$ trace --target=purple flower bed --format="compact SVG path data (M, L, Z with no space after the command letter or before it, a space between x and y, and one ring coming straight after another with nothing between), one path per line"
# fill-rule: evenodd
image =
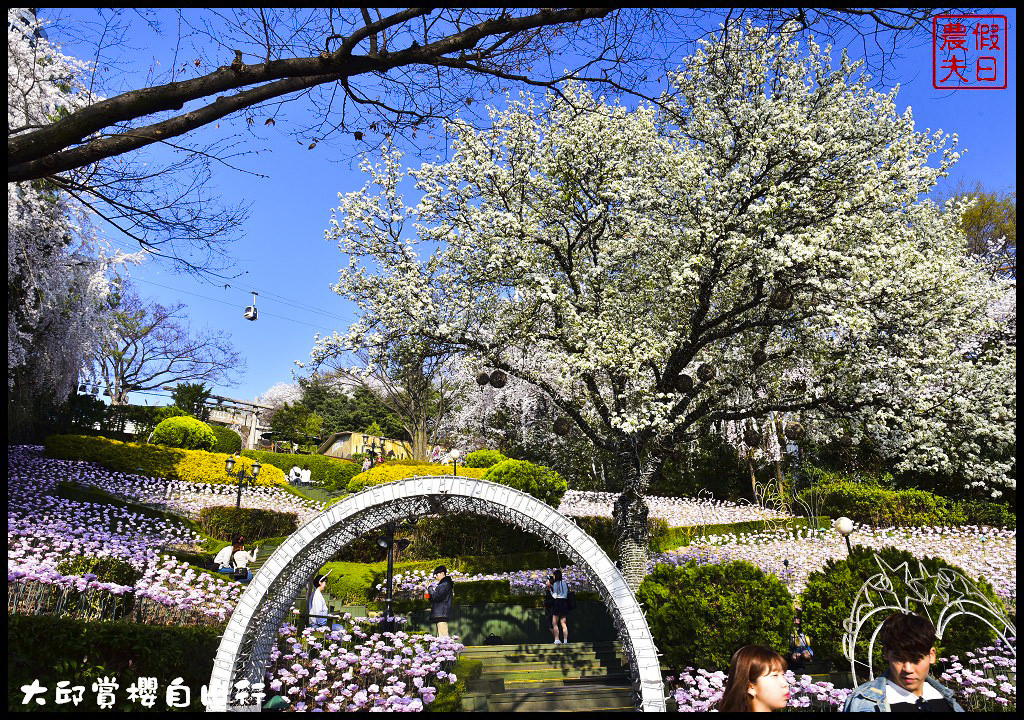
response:
M345 614L341 629L335 630L307 628L300 633L294 626L285 625L279 630L278 643L271 652L270 665L266 673L267 695L278 694L287 700L291 711L348 711L417 712L433 701L442 686L455 683L458 677L450 671L463 646L453 638L436 638L429 635L412 636L403 632L368 632L363 629L363 621Z
M157 606L167 609L167 621L180 622L188 612L195 620L223 621L229 616L245 587L239 583L197 571L187 564L160 553L159 548L171 544L190 545L200 539L184 525L163 519L155 519L108 505L62 499L56 495L57 481L101 484L92 480L101 477L109 486L115 474L87 463L44 458L41 447L9 446L8 467L8 556L9 608L27 609L38 585L49 585L58 593L87 590L115 595L133 594L137 599L149 601L138 608L150 610L146 621L160 622ZM113 557L129 563L144 574L133 587L99 582L94 578L62 575L56 568L62 560L78 556Z
M710 671L688 667L677 676L666 677L667 689L677 704L678 712L712 712L723 696L727 675L720 671ZM791 671L786 671L785 676L790 685L791 695L788 708L811 711L840 711L851 690L837 688L830 682L816 682L808 675L797 676Z

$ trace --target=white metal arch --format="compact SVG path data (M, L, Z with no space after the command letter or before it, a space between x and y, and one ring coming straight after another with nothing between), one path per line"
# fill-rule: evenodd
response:
M253 705L238 706L229 695L239 681L263 682L265 669L279 629L296 594L331 556L360 536L396 520L442 513L470 513L496 518L542 538L584 571L601 596L611 616L630 665L637 708L646 711L667 710L658 654L646 620L634 594L613 562L594 540L570 519L536 498L506 486L467 477L437 476L411 478L370 488L339 502L305 524L276 549L252 580L230 618L217 653L209 685L208 711L257 710Z

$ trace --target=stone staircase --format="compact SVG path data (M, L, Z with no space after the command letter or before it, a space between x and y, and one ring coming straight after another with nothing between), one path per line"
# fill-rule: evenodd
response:
M500 645L467 647L460 655L482 661L483 665L479 679L468 681L462 703L463 711L498 712L573 712L583 711L604 712L634 712L633 690L627 674L628 663L618 642L597 642L592 643Z

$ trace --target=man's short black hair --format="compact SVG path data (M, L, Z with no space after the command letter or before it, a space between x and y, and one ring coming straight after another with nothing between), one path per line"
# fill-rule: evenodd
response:
M442 565L437 567L434 570L434 574L442 574L447 575L447 570L446 566Z
M935 644L936 636L935 627L927 618L911 613L896 612L883 622L879 635L884 650L894 661L909 661L914 662L929 654Z

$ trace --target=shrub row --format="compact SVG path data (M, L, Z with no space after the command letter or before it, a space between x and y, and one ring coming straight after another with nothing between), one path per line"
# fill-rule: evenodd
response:
M115 694L117 704L108 710L127 712L149 711L168 712L165 697L166 688L177 677L190 689L190 705L187 710L203 712L199 688L208 683L224 626L178 627L115 622L90 622L44 615L34 616L10 615L8 621L8 711L40 711L93 712L101 710L96 703L97 694L91 691L92 683L104 676L116 676L121 687ZM156 677L158 684L157 702L150 709L130 700L127 687L141 677ZM81 685L86 688L82 703L55 704L54 689L59 681L70 681L71 686ZM31 685L36 679L46 689L46 705L22 704L21 685Z
M241 453L245 457L256 459L265 467L269 465L282 470L285 475L297 464L300 468L309 465L312 482L319 483L329 490L346 490L351 479L360 472L360 466L350 461L317 454L311 455L301 455L251 450L246 450Z
M238 478L226 475L225 468L226 454L171 448L156 445L121 442L100 437L53 435L45 439L46 454L53 458L96 462L112 470L198 483L236 483ZM257 480L258 485L285 485L284 473L274 466L264 466ZM245 466L250 475L252 462L246 458L241 458L235 466L234 475L238 473L239 466Z
M732 651L748 643L760 644L785 654L795 612L793 599L780 579L745 561L703 565L692 559L685 566L657 565L642 583L638 593L656 643L664 654L666 666L676 669L688 666L726 670ZM896 572L888 573L893 585L888 602L897 605L912 593L899 567L906 562L914 577L919 576L918 561L928 572L929 578L917 592L936 593L936 573L942 569L959 569L938 558L917 558L905 551L889 547L877 551L857 546L849 557L827 562L823 569L811 573L801 600L802 630L809 636L817 661L830 661L840 667L849 665L841 647L845 621L850 617L856 596L864 583L882 571L875 554ZM959 617L943 639L938 654L961 656L996 639L994 630L983 621L972 617ZM878 613L862 632L858 645L858 658L865 658L870 634L890 613ZM993 606L1005 614L1005 607L987 581L974 583ZM875 667L885 667L877 642L874 659Z
M288 536L298 528L298 517L296 513L284 513L265 509L212 506L201 509L199 525L205 533L215 538L230 542L241 535L247 544L260 539L273 537Z
M480 449L471 453L465 458L464 465L469 468L489 468L494 465L507 459L500 451L489 449Z
M456 472L467 477L482 479L511 487L531 495L556 508L567 489L566 481L555 472L545 467L525 461L505 459L487 468L461 467ZM416 476L452 474L450 466L437 464L408 464L386 463L355 475L348 484L347 488L350 493L360 492L367 487L385 484Z
M1016 528L1015 516L1006 505L976 500L953 501L922 490L905 489L894 490L872 484L839 480L800 492L802 499L809 500L810 493L817 493L820 512L831 517L847 516L854 521L883 527L904 526L958 525L969 524Z
M360 472L351 478L347 486L348 493L357 493L368 487L385 484L412 477L434 475L452 475L452 466L436 464L410 464L385 463L374 467L364 472ZM487 470L481 469L459 467L457 471L460 475L478 479L482 478Z

